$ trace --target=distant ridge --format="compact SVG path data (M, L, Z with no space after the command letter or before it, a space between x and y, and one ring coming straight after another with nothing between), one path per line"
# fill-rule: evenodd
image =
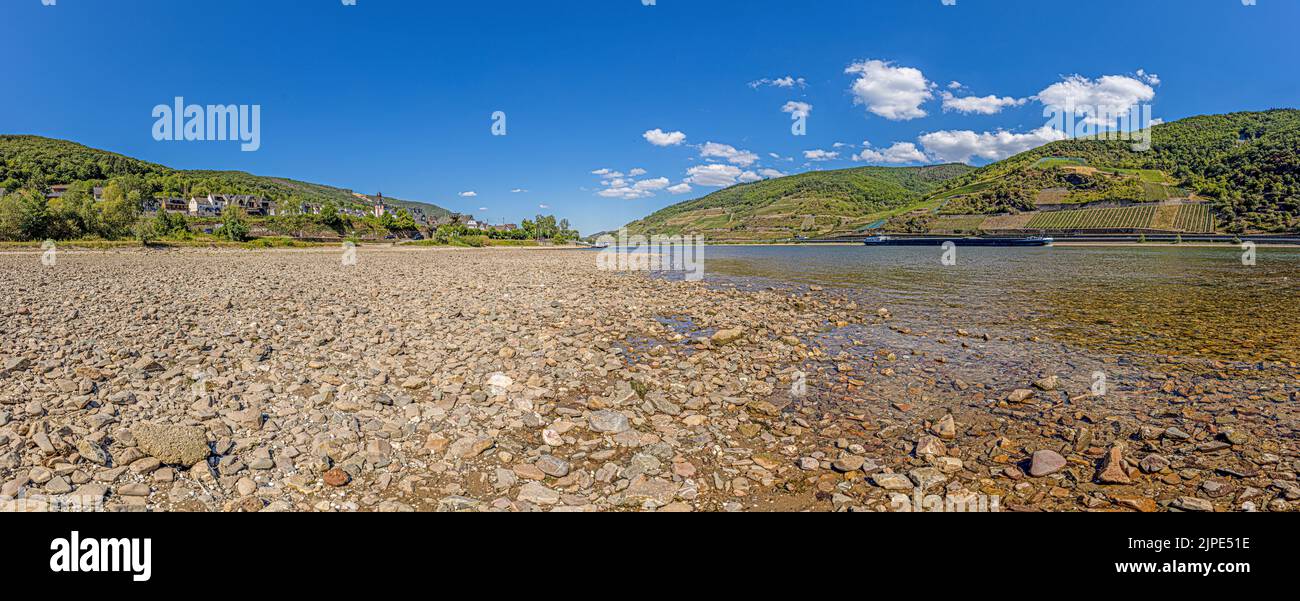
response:
M45 185L104 180L127 175L138 175L158 183L161 189L178 191L182 187L204 186L217 192L239 194L255 194L275 200L294 201L344 207L360 207L365 204L353 195L351 190L279 177L260 176L240 171L196 170L179 170L64 140L28 135L0 135L0 188L17 189L37 179ZM420 207L430 218L448 215L452 212L435 204L384 197L389 204L405 208Z
M830 171L816 171L736 185L696 199L673 205L626 226L630 234L694 234L717 240L765 240L787 238L828 236L849 233L914 206L945 182L968 173L974 169L961 163L918 167L863 167Z

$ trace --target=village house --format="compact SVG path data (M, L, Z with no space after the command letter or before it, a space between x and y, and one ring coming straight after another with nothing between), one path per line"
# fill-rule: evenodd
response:
M50 186L50 190L46 195L47 200L51 200L63 197L72 186L69 184L58 184ZM98 202L103 200L104 187L93 187L93 201ZM3 196L3 189L0 189L0 196Z
M66 194L70 187L68 184L58 184L50 186L50 190L46 195L47 200L51 200L60 198Z
M275 214L275 210L271 202L266 198L250 195L232 195L226 194L218 195L210 194L205 197L197 197L191 198L186 209L192 216L213 216L218 215L228 207L233 206L238 207L251 216L269 216Z
M224 209L225 205L218 202L216 197L210 195L206 197L197 197L191 198L188 204L188 213L193 216L203 217L207 217L219 215Z

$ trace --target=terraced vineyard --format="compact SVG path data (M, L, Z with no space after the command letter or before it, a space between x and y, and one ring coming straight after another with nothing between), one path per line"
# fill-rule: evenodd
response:
M1206 204L1186 204L1178 207L1178 211L1175 221L1175 228L1179 230L1194 233L1213 233L1215 229L1215 221Z
M1100 229L1128 229L1149 227L1155 214L1156 207L1132 207L1080 210L1055 211L1042 213L1031 219L1027 225L1028 229L1057 230Z
M1045 212L1034 215L1024 227L1028 229L1055 230L1117 229L1151 229L1197 233L1214 233L1215 221L1206 204L1184 204L1182 205L1142 206L1117 208L1087 209Z

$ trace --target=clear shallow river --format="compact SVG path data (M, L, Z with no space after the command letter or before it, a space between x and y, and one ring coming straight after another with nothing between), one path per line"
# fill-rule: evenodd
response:
M958 248L956 265L942 265L940 248L840 246L710 246L705 253L706 280L757 285L816 284L851 295L869 307L887 307L902 319L1023 336L1041 336L1072 347L1119 354L1160 355L1239 362L1300 361L1300 249L1259 248L1255 266L1242 265L1242 252L1234 248L1145 247Z

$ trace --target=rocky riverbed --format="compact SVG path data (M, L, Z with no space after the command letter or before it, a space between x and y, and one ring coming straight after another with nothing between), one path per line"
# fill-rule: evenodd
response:
M362 248L354 265L343 265L337 250L63 252L49 265L36 253L0 254L0 510L325 511L699 511L968 509L1102 511L1288 511L1298 504L1300 370L1291 362L1230 363L1172 357L1154 360L1084 352L1038 336L979 331L821 288L741 286L598 271L591 251Z

